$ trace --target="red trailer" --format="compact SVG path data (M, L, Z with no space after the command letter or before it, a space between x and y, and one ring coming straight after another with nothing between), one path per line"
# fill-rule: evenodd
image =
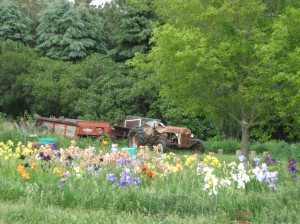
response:
M63 118L52 118L42 117L38 115L33 116L37 120L37 124L42 126L46 129L50 131L54 132L64 137L69 138L74 138L90 136L91 137L97 137L95 138L101 137L107 135L111 135L112 129L109 122L105 122L89 121L75 119Z

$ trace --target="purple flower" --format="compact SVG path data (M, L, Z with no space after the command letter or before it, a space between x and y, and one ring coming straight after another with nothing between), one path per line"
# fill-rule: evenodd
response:
M133 161L131 160L133 159L129 158L127 160L126 158L126 163L129 164Z
M138 186L141 182L141 179L139 177L135 177L137 178L134 178L133 182L133 186L138 187Z
M246 159L245 155L241 155L240 154L239 159L241 163L246 161Z
M269 156L266 157L266 161L268 164L272 164L276 163L276 160L272 158Z
M108 174L107 176L107 180L111 181L113 184L117 185L117 179L114 174Z
M269 174L269 178L273 181L277 180L278 179L277 175L278 177L278 172L274 171L276 172L270 172Z
M121 158L116 161L116 162L118 166L122 166L124 162L124 160L125 159Z
M87 169L88 173L90 173L95 169L92 167L88 167Z
M252 164L254 168L258 166L261 161L261 159L259 158L254 158L253 164Z
M268 185L270 189L272 189L277 190L277 187L275 183L273 182Z
M124 188L131 183L132 180L130 170L128 169L124 169L124 170L120 175L120 185Z
M298 171L296 167L296 160L295 159L291 159L289 160L288 171L293 173L297 173Z

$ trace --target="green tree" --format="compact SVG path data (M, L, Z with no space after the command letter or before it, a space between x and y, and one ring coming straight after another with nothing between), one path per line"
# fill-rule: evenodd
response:
M163 84L161 94L172 102L185 108L185 114L212 114L220 119L230 117L240 124L242 136L242 153L248 157L248 152L250 128L267 117L282 113L285 109L284 102L296 110L300 107L294 103L295 99L294 95L299 86L295 80L299 79L299 73L295 69L291 69L294 65L288 58L295 55L295 61L299 60L299 45L291 44L292 35L289 31L299 26L299 20L295 20L287 26L289 19L283 20L289 17L285 10L281 10L282 14L269 14L268 5L261 0L251 0L247 1L235 0L230 1L226 0L205 1L193 0L188 3L182 0L174 1L162 0L157 2L159 12L168 19L167 24L154 30L153 40L156 45L152 50L149 56L154 70ZM296 11L300 8L294 8L290 5L284 5Z
M102 23L99 17L92 16L84 5L80 4L76 7L71 3L65 0L59 0L52 4L45 10L41 20L41 22L37 29L37 33L38 37L37 42L37 49L40 51L42 55L54 59L71 61L75 61L81 59L94 52L106 52L106 47L103 40L104 36Z
M131 114L131 112L135 110L135 103L131 101L129 95L132 85L136 79L129 75L127 66L115 62L111 59L102 55L95 54L90 56L80 63L81 66L85 72L85 76L91 79L91 84L88 88L85 94L82 94L75 108L76 111L86 119L99 119L115 123L122 121L126 115Z
M156 16L154 10L146 4L141 4L139 5L134 2L129 1L125 1L124 7L123 14L120 21L120 24L117 30L116 35L114 38L117 47L110 53L116 61L123 62L129 59L133 58L134 54L138 52L142 53L146 53L150 50L150 46L149 41L151 34L152 30L152 26L151 22L156 20Z
M41 17L42 11L46 8L48 4L52 3L56 0L9 0L12 2L16 4L24 15L29 18L32 22L30 28L30 34L32 35L33 39L34 40L30 42L30 46L35 47L36 41L36 29L39 24L39 21Z
M29 42L33 40L30 34L30 28L31 20L23 15L17 5L13 3L9 2L0 2L0 40L8 40L19 41L25 44L31 43Z
M14 116L18 116L19 114L24 112L27 108L25 102L21 99L15 96L21 94L20 90L14 88L17 79L22 73L27 72L32 63L37 57L31 48L19 42L15 42L10 40L0 41L0 96L0 111Z
M90 79L85 77L79 64L73 64L70 62L59 61L46 58L41 58L33 62L27 72L18 77L14 89L21 93L15 96L21 98L28 105L30 105L28 112L33 113L37 113L43 116L63 116L75 118L79 116L74 109L76 107L78 99L83 95L90 84Z
M108 2L102 7L98 9L99 16L101 17L103 22L105 35L105 41L107 45L107 49L110 50L114 49L117 46L115 41L115 37L117 32L120 25L121 18L122 12L122 8L114 1L110 2Z

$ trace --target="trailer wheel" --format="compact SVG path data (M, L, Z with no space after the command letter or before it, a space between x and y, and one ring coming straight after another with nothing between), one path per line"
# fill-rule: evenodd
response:
M163 140L159 140L156 142L156 146L160 148L160 152L163 153L165 153L167 150L168 149L165 142Z
M141 127L138 127L131 129L128 134L128 146L131 147L138 149L140 145L145 145L146 141L146 135L142 128Z
M204 153L205 151L205 146L203 142L204 141L202 141L199 139L193 139L192 142L193 142L192 149L194 149L196 153Z

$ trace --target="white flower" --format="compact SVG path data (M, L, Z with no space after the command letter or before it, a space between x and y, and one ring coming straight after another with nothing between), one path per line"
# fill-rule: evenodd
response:
M228 164L228 167L232 167L238 165L234 162L232 162Z
M213 195L211 194L217 195L218 193L216 189L217 189L218 185L218 178L214 175L211 173L215 170L212 168L207 167L203 168L203 170L205 173L204 181L205 183L203 189L204 191L208 191L209 195Z
M260 182L264 181L263 180L264 174L261 169L257 166L257 168L256 166L253 170L252 168L252 172L255 176L257 181L258 180Z
M118 150L118 144L112 144L112 148L111 149L113 153L116 153Z
M245 167L243 163L241 163L239 164L237 169L239 170L237 171L244 171Z
M231 181L230 179L221 179L220 181L220 185L223 186L228 187L226 186L230 186L232 182Z

